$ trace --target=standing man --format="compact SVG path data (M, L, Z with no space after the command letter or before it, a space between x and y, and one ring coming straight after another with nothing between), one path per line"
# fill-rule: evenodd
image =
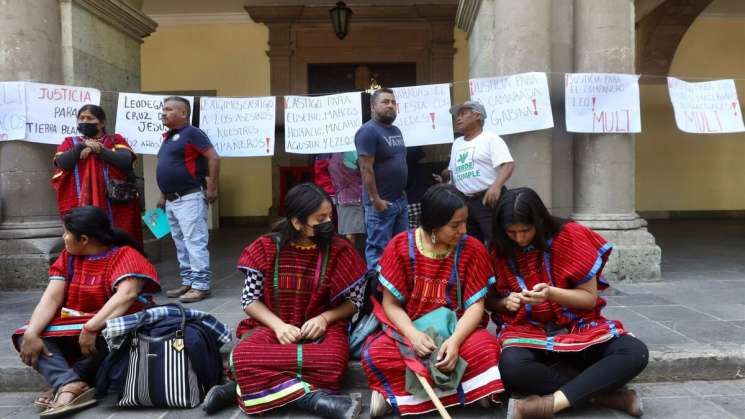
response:
M211 272L207 245L209 237L207 218L209 204L216 201L218 194L219 168L219 157L206 134L199 129L189 124L191 111L189 102L181 97L173 96L165 99L161 120L170 131L164 134L164 139L158 153L156 176L161 195L158 206L165 209L169 222L173 239L176 247L182 285L165 293L170 298L177 298L185 304L206 299L210 294Z
M508 148L503 140L496 134L483 131L486 114L484 106L479 101L467 101L450 109L451 113L456 116L456 129L464 134L453 142L448 168L443 173L443 180L447 181L450 179L457 189L466 195L469 211L467 225L467 232L487 244L491 241L492 231L492 209L499 199L506 183L514 169L514 161Z
M371 110L372 118L359 129L355 136L355 142L363 184L363 201L367 234L365 253L368 269L375 268L385 247L394 235L408 228L407 200L404 192L407 182L406 147L400 130L392 124L396 118L397 104L392 89L381 88L375 91L371 97Z

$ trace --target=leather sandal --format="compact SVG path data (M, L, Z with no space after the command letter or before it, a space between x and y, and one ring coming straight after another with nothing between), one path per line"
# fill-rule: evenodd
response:
M46 409L50 407L54 399L54 392L52 388L46 391L41 393L35 400L33 404L39 408Z
M80 381L75 381L64 385L59 388L49 408L39 414L41 418L50 419L62 417L81 410L97 403L95 397L95 388L89 387L87 383ZM59 402L60 396L66 393L72 394L74 397L67 402L63 403Z

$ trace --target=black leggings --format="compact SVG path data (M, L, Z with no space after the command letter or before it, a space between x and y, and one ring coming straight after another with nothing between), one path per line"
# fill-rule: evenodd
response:
M558 353L535 349L516 347L510 347L502 350L499 365L502 380L509 391L529 394L546 395L561 390L572 406L580 405L587 401L594 395L614 390L620 388L640 373L648 364L648 349L644 343L630 335L624 335L605 343L592 346L580 352ZM557 361L566 364L581 372L575 374L556 365Z

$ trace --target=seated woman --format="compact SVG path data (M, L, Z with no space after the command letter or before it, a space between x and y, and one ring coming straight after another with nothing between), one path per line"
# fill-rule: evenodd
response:
M382 311L380 305L376 309L376 314L384 325L384 331L368 338L363 349L362 363L372 390L371 417L381 416L391 410L401 415L420 414L434 410L436 405L425 395L408 393L405 383L407 365L412 365L403 358L413 359L412 349L418 358L428 357L437 351L434 367L444 374L452 374L460 357L467 365L456 390L438 390L437 394L444 406L465 405L504 391L497 368L499 351L496 340L485 328L487 322L483 299L494 279L486 249L478 240L465 235L468 213L464 196L451 185L439 184L429 188L421 200L421 227L400 233L392 239L382 255L379 280L383 288ZM417 329L413 322L442 307L446 307L454 311L458 319L452 334L444 340L438 350L431 335Z
M234 382L214 387L206 397L204 409L212 414L228 401L236 402L236 392L239 406L246 414L254 414L290 404L325 418L356 418L360 412L360 402L345 395L338 395L341 378L348 366L348 321L361 304L364 282L365 264L349 241L335 233L331 220L332 204L328 195L315 184L305 183L293 187L286 196L286 218L275 224L274 233L258 237L240 256L238 269L246 276L242 297L242 308L249 317L239 324L236 334L241 339L231 353L228 375Z
M95 403L94 390L90 385L95 382L97 368L106 354L106 346L99 334L108 319L139 311L153 302L151 298L141 292L159 292L160 286L155 269L144 257L140 245L124 231L112 228L107 215L99 207L87 206L72 209L63 216L65 248L49 270L49 283L34 311L28 324L14 333L13 340L23 362L40 372L51 387L51 391L42 395L34 404L47 408L40 417L55 417L78 410Z
M623 386L642 371L648 363L648 350L642 342L627 333L620 321L605 319L600 313L606 302L596 294L609 286L600 275L613 247L600 235L577 223L552 217L535 191L527 188L512 189L502 197L496 209L492 249L498 281L487 297L487 309L492 310L501 329L498 335L501 351L499 369L508 391L531 395L521 399L510 399L507 418L551 418L558 411L587 402L624 411L636 417L642 414L640 401L633 390L623 390ZM581 371L575 376L555 367L556 361L565 361Z

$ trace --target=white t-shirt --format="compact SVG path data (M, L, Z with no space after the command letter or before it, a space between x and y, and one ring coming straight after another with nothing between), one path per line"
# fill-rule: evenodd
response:
M448 168L451 172L451 179L457 189L468 195L482 192L489 188L498 177L500 165L514 161L505 142L497 134L483 131L479 135L469 141L465 141L464 137L457 138L452 145L450 161Z

